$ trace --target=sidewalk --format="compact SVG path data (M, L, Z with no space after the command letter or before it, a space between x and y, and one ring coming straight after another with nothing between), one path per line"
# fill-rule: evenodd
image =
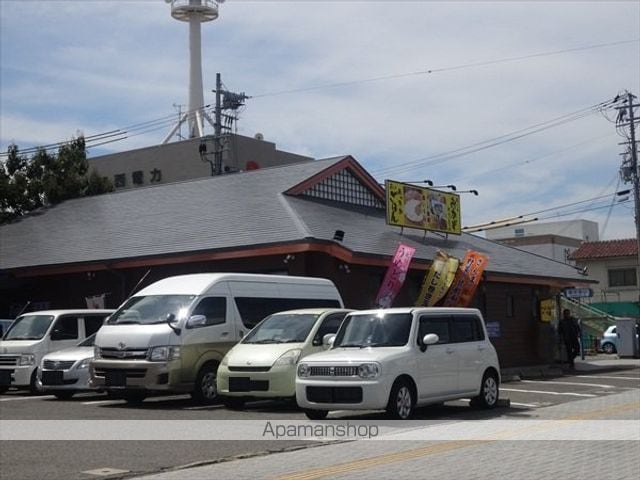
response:
M575 368L570 370L567 364L551 364L522 367L505 368L501 370L502 379L503 383L523 379L546 378L559 377L565 374L574 374L600 372L608 372L636 368L640 368L640 358L619 358L615 355L597 354L599 355L586 356L584 360L578 357L575 361Z

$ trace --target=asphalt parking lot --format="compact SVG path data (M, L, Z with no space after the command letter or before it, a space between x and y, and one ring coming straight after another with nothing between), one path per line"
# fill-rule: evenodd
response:
M73 479L114 478L104 473L117 472L125 476L156 472L184 465L238 456L250 456L255 454L307 446L313 442L295 441L172 441L171 437L163 441L126 441L121 441L4 441L0 450L1 478L32 479ZM193 404L188 396L151 397L140 405L132 406L121 400L111 399L104 395L87 393L78 395L67 401L61 401L50 395L32 396L26 392L11 390L0 397L0 419L7 420L254 420L268 421L307 420L294 404L271 402L249 403L244 411L230 411L219 405L204 406ZM420 409L416 412L415 419L453 422L474 419L508 418L554 405L602 397L640 388L640 367L611 371L582 372L552 378L526 379L504 383L501 387L501 398L509 400L510 406L504 406L491 411L474 410L463 400ZM383 412L358 412L338 411L330 413L329 418L351 420L385 420Z

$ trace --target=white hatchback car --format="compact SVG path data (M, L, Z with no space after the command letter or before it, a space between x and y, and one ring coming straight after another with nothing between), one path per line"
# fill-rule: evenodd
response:
M241 409L248 398L295 398L296 363L306 356L323 350L323 338L328 335L335 335L346 314L353 310L330 308L316 308L314 309L303 309L274 313L263 320L226 354L218 368L217 377L218 392L227 408Z
M393 418L406 419L410 417L415 407L459 398L472 397L472 405L487 408L496 406L499 396L500 370L497 354L489 339L480 310L464 308L393 308L395 309L360 311L347 315L338 332L331 349L305 357L297 366L296 400L310 419L323 419L330 410L368 410L385 409Z

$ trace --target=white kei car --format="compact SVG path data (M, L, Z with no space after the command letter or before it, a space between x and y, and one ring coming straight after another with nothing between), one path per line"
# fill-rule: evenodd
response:
M497 354L489 340L483 318L478 309L426 307L360 311L348 314L338 331L331 349L305 357L297 366L296 401L310 419L323 419L330 410L370 410L385 409L393 418L406 419L412 415L415 407L460 398L472 398L472 405L487 408L495 408L499 397L500 369Z

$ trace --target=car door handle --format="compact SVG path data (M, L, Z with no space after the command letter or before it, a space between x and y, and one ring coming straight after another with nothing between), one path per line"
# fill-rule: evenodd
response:
M444 351L448 354L452 354L454 351L454 349L450 348L448 348Z
M229 334L229 332L223 332L219 335L224 336L228 336Z
M484 350L485 349L487 348L483 345L478 345L477 349L480 351Z

